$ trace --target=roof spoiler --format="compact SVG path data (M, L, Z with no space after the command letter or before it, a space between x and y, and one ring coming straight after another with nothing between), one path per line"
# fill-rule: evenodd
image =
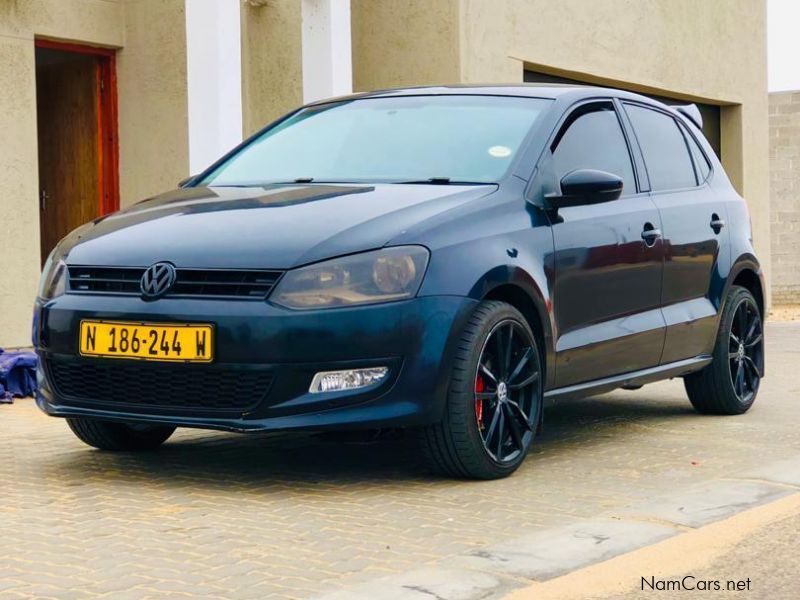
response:
M703 126L703 118L696 104L690 104L686 105L680 105L674 107L677 111L687 118L700 129L702 130Z

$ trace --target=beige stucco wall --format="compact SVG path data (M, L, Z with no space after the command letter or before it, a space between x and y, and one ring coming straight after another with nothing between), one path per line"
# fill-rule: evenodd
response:
M152 195L175 187L178 182L189 175L188 112L185 6L184 0L127 0L124 4L124 44L117 54L119 113L120 191L121 203L123 207Z
M241 11L243 133L248 136L282 115L302 104L302 55L301 0L272 0L260 6L244 4Z
M460 82L460 37L459 0L351 0L351 26L353 65L353 86L356 91L366 91L384 88L455 83Z
M459 0L351 0L353 73L353 86L356 91L407 85L450 83L459 81ZM302 2L298 0L271 0L261 5L243 4L241 16L242 30L242 62L243 128L245 137L303 103L302 74Z
M130 0L123 2L108 0L0 0L0 216L0 233L4 242L4 268L0 288L0 347L29 345L32 302L36 292L40 263L34 37L45 37L66 41L120 48L118 70L121 198L123 206L143 197L172 186L188 173L187 106L185 92L185 23L183 17L184 0Z
M410 85L458 82L476 83L521 82L526 68L593 82L721 105L722 161L732 181L750 205L756 247L765 269L769 272L770 248L765 0L755 0L523 0L352 0L354 82L357 90Z
M4 240L4 261L0 286L0 346L28 344L32 304L40 265L39 248L38 176L35 166L37 162L36 117L29 107L35 104L35 80L28 66L33 63L33 46L23 38L8 36L0 32L0 115L0 217L0 239Z

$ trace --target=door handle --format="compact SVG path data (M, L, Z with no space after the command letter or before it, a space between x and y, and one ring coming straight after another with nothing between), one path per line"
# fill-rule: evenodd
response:
M711 227L715 234L719 234L721 230L726 224L724 220L720 219L718 215L715 212L712 216L712 219L710 223L710 227Z
M641 234L641 237L645 242L647 246L653 246L658 239L662 237L661 229L654 228L652 224L646 222L644 229Z

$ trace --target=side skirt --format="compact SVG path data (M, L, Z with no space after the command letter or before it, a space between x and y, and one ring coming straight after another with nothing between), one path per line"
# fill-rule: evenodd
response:
M713 361L711 355L701 355L696 357L610 377L546 391L544 395L545 401L549 403L559 400L577 397L582 397L605 393L621 387L635 387L665 379L683 376L701 369Z

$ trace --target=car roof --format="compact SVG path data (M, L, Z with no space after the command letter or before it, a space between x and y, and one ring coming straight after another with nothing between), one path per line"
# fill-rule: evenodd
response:
M599 98L618 98L622 100L631 100L661 108L673 114L685 123L689 123L702 129L702 118L696 106L687 101L686 105L668 105L647 96L614 88L575 84L543 83L517 83L515 84L455 84L435 86L420 86L379 90L354 94L312 102L309 106L356 99L413 96L459 95L473 95L542 98L565 101L570 104L586 99ZM679 108L687 109L682 112Z
M459 84L435 86L421 86L379 90L326 99L311 104L320 104L336 101L352 99L396 97L422 95L472 95L546 98L555 99L565 97L576 100L601 96L606 97L615 97L640 101L663 106L663 104L648 97L618 89L585 85L548 83L544 84L534 83L518 83L516 84Z

